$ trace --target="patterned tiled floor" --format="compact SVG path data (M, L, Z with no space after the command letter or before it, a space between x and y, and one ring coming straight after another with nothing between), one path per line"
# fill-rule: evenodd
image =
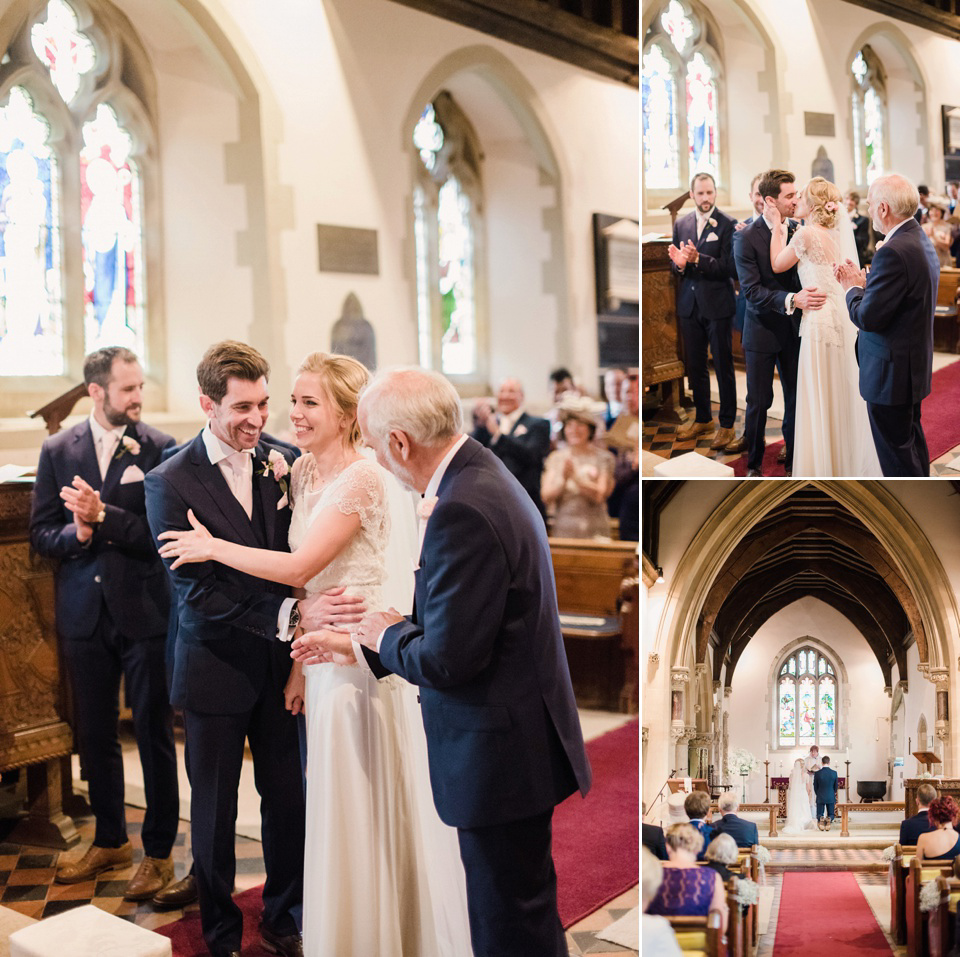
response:
M140 833L144 813L142 809L127 806L128 835L134 848L134 864L129 868L104 875L97 879L74 885L59 885L52 882L61 854L49 849L21 846L5 841L14 822L0 823L0 904L34 919L49 917L72 907L90 903L151 930L181 918L184 910L155 911L149 903L139 904L122 900L123 890L143 855ZM608 926L639 903L639 890L636 886L571 927L567 937L570 955L598 957L623 957L638 953L595 937L595 932ZM237 865L236 892L262 884L265 878L260 842L238 836L236 843ZM93 818L79 818L76 823L81 836L80 844L62 854L63 862L81 857L93 838ZM177 879L184 875L188 866L187 822L181 821L174 851ZM198 905L191 905L187 910L196 910ZM249 957L260 952L253 950Z

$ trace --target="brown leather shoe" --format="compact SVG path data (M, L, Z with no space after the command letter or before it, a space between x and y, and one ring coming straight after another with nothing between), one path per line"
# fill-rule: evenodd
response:
M676 433L676 439L679 441L686 441L699 435L712 432L716 428L713 419L706 423L696 422L689 423L679 428Z
M193 874L189 874L183 879L168 886L154 895L152 902L156 909L168 909L181 908L193 903L198 899L197 881Z
M720 427L717 431L717 433L710 447L713 450L718 451L724 449L727 445L733 441L735 437L735 433L733 428Z
M781 464L786 462L787 451L785 446L780 449L777 458L777 462Z
M739 437L728 443L725 447L724 451L731 454L740 454L747 450L747 440L744 432Z
M68 884L79 883L90 879L104 871L126 868L132 864L133 854L132 844L128 841L119 848L105 848L92 845L79 861L65 865L57 870L54 879L56 883Z
M157 858L144 856L136 873L128 883L124 893L124 899L128 901L140 901L150 899L169 884L174 879L174 866L172 856L164 858Z
M269 953L286 957L303 957L302 937L298 934L282 935L271 931L265 924L261 923L260 928L260 936L261 944Z

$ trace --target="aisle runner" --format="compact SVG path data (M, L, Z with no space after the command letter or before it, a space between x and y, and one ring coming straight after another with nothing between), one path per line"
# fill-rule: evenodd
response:
M859 957L863 955L893 954L852 872L786 872L783 877L774 951L777 957L805 957L815 949L836 957Z
M957 414L957 410L960 405L960 362L954 362L933 373L931 394L922 402L921 413L921 423L927 440L930 460L933 461L960 444L960 418Z

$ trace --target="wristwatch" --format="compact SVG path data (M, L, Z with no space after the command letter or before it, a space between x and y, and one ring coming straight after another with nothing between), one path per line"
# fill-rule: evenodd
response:
M288 634L291 635L295 632L301 621L301 614L299 608L299 602L295 602L291 608L288 623Z
M787 310L788 314L794 310L795 302L795 293L790 292L788 295L786 305Z

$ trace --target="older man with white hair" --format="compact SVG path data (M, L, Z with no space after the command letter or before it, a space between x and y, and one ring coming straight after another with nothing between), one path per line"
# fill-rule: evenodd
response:
M556 903L556 878L551 851L552 809L576 790L586 795L591 780L561 636L550 553L543 521L530 497L494 454L463 433L460 400L450 383L437 373L411 368L379 372L362 395L357 414L364 438L381 464L424 499L420 507L422 548L416 573L414 613L406 618L389 611L366 614L355 635L376 675L397 674L418 686L427 741L431 784L440 819L457 828L465 875L474 957L566 957L567 949Z
M739 847L749 847L759 843L758 829L756 824L739 817L736 813L739 808L739 800L733 790L722 793L718 800L718 808L722 816L719 821L714 823L713 837L723 834L728 834L733 837Z
M867 204L874 228L885 235L874 256L869 277L849 260L835 267L836 276L844 288L851 321L860 329L857 350L860 372L860 393L866 401L873 437L884 476L929 476L930 465L927 445L921 424L921 402L932 390L933 319L939 282L939 262L934 247L914 218L919 202L918 189L903 176L892 174L877 178L868 191Z

